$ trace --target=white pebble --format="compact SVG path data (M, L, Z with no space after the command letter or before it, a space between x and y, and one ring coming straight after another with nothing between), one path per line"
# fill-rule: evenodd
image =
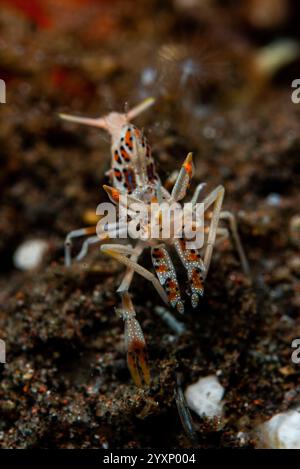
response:
M300 409L296 410L293 410L283 413L276 414L268 421L259 427L260 439L260 443L264 448L273 449L300 449Z
M24 271L33 269L37 267L41 262L43 256L48 247L48 243L46 241L39 239L31 239L33 240L28 240L22 243L16 250L13 256L13 260L15 267L19 269Z
M156 70L150 67L148 67L144 69L141 76L141 81L144 86L148 86L154 83L157 74Z
M188 407L200 416L205 416L209 418L221 417L223 408L222 399L225 391L223 387L219 382L217 377L214 374L200 379L196 383L189 385L185 391L185 396Z
M269 205L272 206L276 207L280 205L281 201L281 196L279 194L275 193L271 193L267 196L266 200Z

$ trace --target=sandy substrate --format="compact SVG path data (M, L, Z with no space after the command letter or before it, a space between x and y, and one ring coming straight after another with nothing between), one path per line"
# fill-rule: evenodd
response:
M93 3L70 16L68 7L46 25L41 14L31 19L20 12L3 8L0 21L0 70L7 83L7 104L1 106L0 144L1 158L0 254L1 258L0 297L0 337L6 341L8 363L0 369L0 445L5 448L108 448L165 447L189 448L193 445L182 428L174 399L176 372L182 372L184 388L202 376L216 374L225 389L223 418L220 423L193 416L199 448L253 447L257 445L256 426L276 413L300 404L300 367L291 362L291 341L300 335L300 277L299 202L300 107L291 102L290 79L299 71L299 60L274 74L258 72L255 60L262 47L281 35L297 35L289 16L271 27L258 27L249 12L230 7L224 10L208 2L201 12L180 6L185 2L166 2L164 7L154 1L134 3L104 2L105 8ZM153 94L157 99L156 106L135 122L143 128L150 142L163 180L178 168L189 150L194 152L196 172L191 190L201 181L207 182L207 191L222 183L226 190L224 207L237 215L241 237L253 272L254 286L245 278L230 242L225 242L216 249L206 284L205 295L198 309L193 311L186 299L185 333L178 337L156 316L155 307L162 302L151 285L139 277L135 278L132 290L135 307L146 337L153 383L149 389L137 389L132 383L126 364L123 340L123 324L113 311L119 300L115 292L121 280L123 268L101 255L96 247L82 263L67 270L63 264L63 244L66 232L88 224L98 203L107 199L102 187L109 164L109 140L99 130L83 128L59 121L57 112L70 112L94 116L114 110L123 110L126 101L132 105ZM27 239L43 239L49 244L41 264L33 271L21 272L13 265L13 253ZM150 268L150 255L146 251L142 264Z

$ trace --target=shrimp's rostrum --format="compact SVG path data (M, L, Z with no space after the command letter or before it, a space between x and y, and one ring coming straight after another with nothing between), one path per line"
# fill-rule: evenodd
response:
M184 314L184 303L177 276L168 248L173 247L186 271L192 307L196 309L203 294L205 279L209 270L213 249L219 238L223 240L230 235L238 253L245 275L250 276L248 265L237 230L235 218L229 211L222 212L224 189L222 185L217 186L214 190L203 197L203 183L198 185L191 199L193 210L199 200L203 204L206 222L204 243L202 249L190 249L184 237L178 239L172 231L169 238L162 237L161 232L155 233L155 237L144 237L146 231L149 235L149 226L141 226L139 239L129 239L130 244L102 244L100 249L104 253L111 256L126 266L126 271L118 291L121 298L121 308L117 310L125 324L125 339L128 366L135 384L139 386L150 384L150 373L147 359L145 339L129 295L129 290L134 273L139 274L150 281L164 302L174 308L179 314ZM122 195L127 195L129 210L129 218L134 218L134 212L130 210L130 203L139 202L147 212L153 201L171 205L182 200L187 193L194 171L192 153L188 154L183 163L171 192L163 186L156 170L150 147L142 131L132 124L131 120L152 105L154 100L150 97L126 113L111 113L104 117L93 119L62 114L61 118L74 122L98 127L107 131L111 137L111 168L109 172L111 186L103 186L112 202L117 205ZM67 235L65 243L65 266L71 266L71 243L73 238L90 235L85 241L76 259L81 260L87 252L90 245L109 239L110 229L116 234L121 234L126 227L120 221L96 236L96 228L84 228L75 230ZM139 265L139 259L143 251L150 246L151 256L155 274ZM219 220L229 220L229 229L219 227Z

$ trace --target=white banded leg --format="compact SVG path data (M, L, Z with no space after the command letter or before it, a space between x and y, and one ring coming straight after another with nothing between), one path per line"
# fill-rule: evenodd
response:
M134 381L137 386L142 386L144 381L145 385L150 385L150 370L147 359L146 343L141 326L136 318L136 314L128 291L132 281L135 270L131 267L127 267L126 272L120 285L117 292L121 295L122 307L117 311L124 321L125 325L125 342L127 357L127 362L129 370ZM132 262L136 262L143 250L143 246L142 243L138 243L133 249L127 250L126 248L125 253L131 252L130 259Z
M124 293L128 292L132 281L135 270L131 267L127 267L126 272L120 285L117 291L118 293L122 295ZM131 254L130 259L131 261L136 262L143 251L143 247L142 243L137 243L137 244L134 249L134 252Z
M193 175L194 170L193 167L193 158L192 153L189 153L186 158L181 168L173 188L171 193L171 197L176 201L181 200L185 196Z
M204 264L205 268L204 277L205 278L208 272L210 265L213 250L215 242L218 225L225 191L223 186L220 185L204 198L203 202L204 206L204 213L212 204L213 206L212 215L206 244L204 256Z
M168 305L168 298L164 290L160 284L157 278L149 271L137 263L126 256L130 255L135 254L134 248L128 246L120 245L109 244L101 245L101 251L109 255L115 259L122 263L127 267L132 268L135 272L139 274L151 282L157 291L164 302Z
M96 233L96 227L94 226L95 227L80 228L82 229L73 230L67 234L64 245L65 247L65 265L66 267L70 267L72 262L71 253L72 243L72 239L84 236L93 235Z
M238 231L237 226L236 218L232 212L228 211L221 211L220 216L221 220L227 220L229 224L230 232L232 241L237 251L241 264L243 270L246 276L248 276L251 280L251 273L248 261L244 251Z
M83 228L71 231L67 236L65 240L65 266L70 268L72 261L71 253L72 245L72 239L84 236L93 235L88 237L83 243L82 247L76 258L77 261L82 260L86 255L90 246L98 242L100 243L107 239L112 238L118 238L127 233L127 224L112 223L107 225L103 231L97 230L97 235L95 235L97 227L91 227Z
M87 237L89 238L85 239L82 245L82 247L76 258L77 261L81 261L88 253L89 247L92 245L102 242L102 241L96 234L95 236Z
M203 191L206 185L206 183L202 183L198 184L191 199L191 204L194 206L198 201L200 195Z

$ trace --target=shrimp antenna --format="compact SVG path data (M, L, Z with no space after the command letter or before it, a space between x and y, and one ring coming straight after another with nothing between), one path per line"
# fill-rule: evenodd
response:
M72 122L92 126L100 128L107 130L108 127L107 118L111 115L109 114L103 117L97 118L89 118L60 113L59 118ZM130 121L154 104L155 99L151 97L147 98L139 104L131 109L125 113L113 113L118 114L123 117L126 122Z

